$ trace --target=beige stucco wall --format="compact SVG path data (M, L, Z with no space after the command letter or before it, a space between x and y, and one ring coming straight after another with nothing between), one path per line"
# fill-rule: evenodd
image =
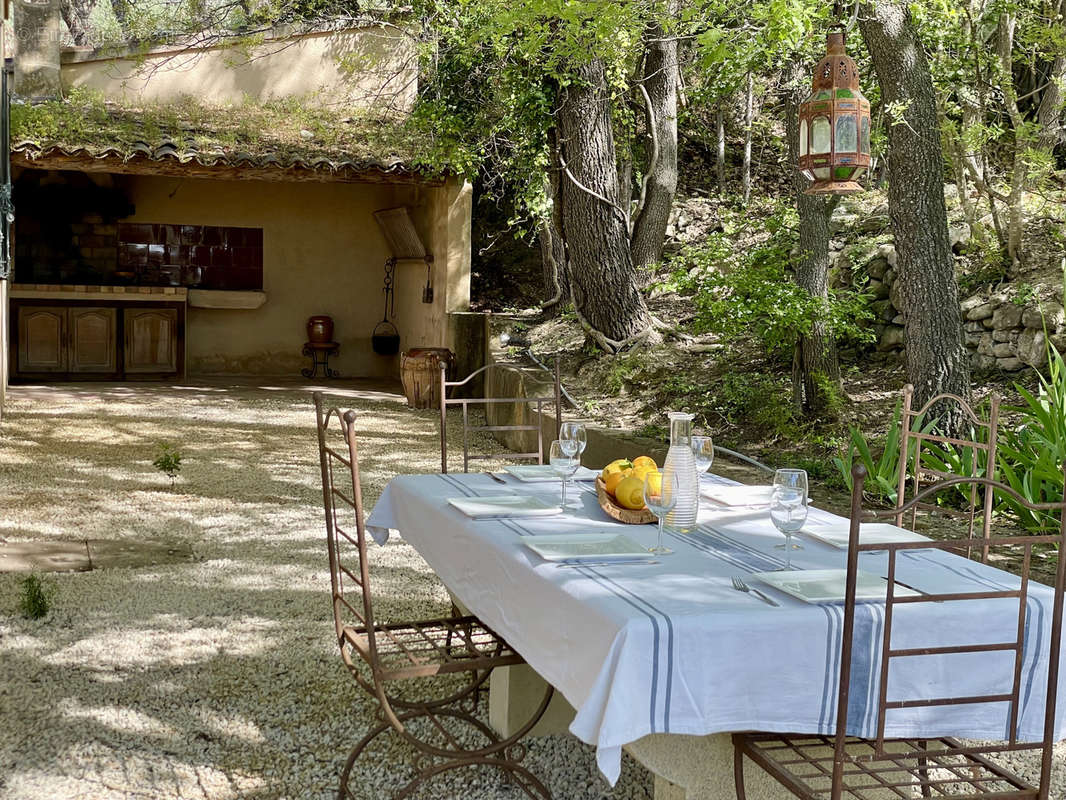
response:
M391 27L365 27L274 38L252 47L158 48L145 55L117 57L75 50L64 53L61 75L64 88L81 87L98 91L110 98L132 102L140 100L171 101L183 95L193 95L203 103L238 103L247 98L262 100L290 97L313 97L318 103L340 103L379 110L407 111L412 107L417 89L417 56L410 37Z
M335 338L341 345L340 357L330 362L346 376L396 376L399 359L373 354L369 338L383 311L382 282L387 246L371 214L374 210L408 204L429 250L437 256L433 264L434 302L428 305L421 302L425 265L402 265L397 268L395 318L403 347L447 345L446 310L465 310L469 302L469 186L453 180L441 187L360 184L187 180L150 176L130 176L121 179L137 211L128 221L258 227L264 230L264 305L254 310L189 308L187 320L187 362L189 374L294 374L309 362L299 352L306 337L305 322L313 314L327 314L335 318Z

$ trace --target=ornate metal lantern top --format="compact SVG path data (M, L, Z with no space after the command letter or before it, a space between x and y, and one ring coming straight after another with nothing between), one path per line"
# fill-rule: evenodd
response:
M831 31L827 37L827 54L818 64L814 72L812 94L799 105L799 155L797 167L813 182L806 194L849 194L863 190L856 181L870 165L870 105L860 90L857 64L845 52L845 35L843 31Z

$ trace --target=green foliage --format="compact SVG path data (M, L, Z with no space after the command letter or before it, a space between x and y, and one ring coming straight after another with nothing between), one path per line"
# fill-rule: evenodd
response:
M897 400L888 432L880 444L878 456L874 456L875 449L861 430L849 425L849 441L833 462L843 483L850 493L853 487L852 469L857 459L866 467L867 475L864 486L864 492L880 500L895 504L898 494L898 484L901 466L900 455L900 438L902 434L902 400ZM918 417L914 422L919 431L928 432L935 426L935 420L925 423ZM909 461L913 456L914 450L909 447L907 457Z
M1000 478L1029 502L1037 503L1061 501L1063 492L1063 465L1066 461L1066 363L1056 348L1048 344L1049 363L1046 375L1039 375L1039 388L1035 394L1019 384L1014 384L1025 404L1007 410L1021 415L1022 423L1015 428L1005 430L997 449L997 467ZM1000 498L1001 506L1012 511L1026 528L1043 529L1057 526L1055 515L1031 511L1006 495Z
M685 249L677 259L679 263L669 280L670 288L694 294L697 315L694 326L697 331L716 332L728 341L747 339L755 335L769 356L780 358L789 358L798 339L809 331L816 320L824 322L830 335L837 339L858 342L873 341L873 331L863 324L874 317L868 306L870 296L851 290L834 290L827 300L814 297L793 282L790 269L796 244L795 211L783 203L767 222L768 235L762 243L748 249L738 250L732 247L725 233L710 233L701 245Z
M1015 305L1024 306L1028 304L1039 296L1039 291L1035 286L1023 281L1016 287L1014 296L1012 297L1012 301Z
M57 591L57 587L43 579L35 573L31 573L20 582L20 594L18 604L19 610L23 617L34 620L41 619L49 613L52 601Z
M744 424L759 430L769 431L779 435L792 436L798 431L791 399L791 388L789 383L778 376L754 371L727 373L718 386L713 389L716 410L722 417L735 424Z
M181 469L182 456L179 450L168 443L161 443L159 446L159 456L152 462L154 466L169 477L172 485Z

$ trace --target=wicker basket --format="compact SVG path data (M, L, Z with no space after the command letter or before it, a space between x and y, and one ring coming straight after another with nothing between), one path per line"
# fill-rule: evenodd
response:
M617 504L607 491L602 477L597 477L595 483L599 504L606 514L617 521L629 524L648 524L656 521L655 516L646 508L637 510L625 508Z

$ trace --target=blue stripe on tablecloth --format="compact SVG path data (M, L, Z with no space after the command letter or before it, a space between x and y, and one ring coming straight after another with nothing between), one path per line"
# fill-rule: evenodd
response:
M1024 637L1023 656L1023 670L1025 657L1031 657L1031 662L1026 683L1024 694L1020 701L1020 707L1018 717L1018 727L1021 728L1023 715L1029 704L1036 675L1036 669L1043 639L1045 610L1040 600L1027 594L1027 610ZM1033 647L1029 648L1030 630L1033 615L1030 603L1034 604L1037 610L1036 629L1036 641ZM1006 725L1009 730L1009 717Z
M707 525L697 525L695 530L687 534L670 531L671 535L680 541L685 541L702 551L715 556L732 565L745 569L750 572L771 571L783 567L784 561L773 555L762 552Z
M476 491L473 489L465 485L452 475L441 473L436 475L450 485L455 487L458 491L462 492L465 496L476 496Z
M1029 705L1034 687L1043 637L1046 611L1043 603L1027 592L1026 605L1026 619L1023 640L1023 673L1026 673L1025 686L1019 703L1018 724L1020 730L1025 711ZM975 582L986 588L993 590L1004 590L1012 587L981 573L976 565L952 565L933 558L932 552L916 550L903 553L907 556L925 561L932 565L949 571L961 577ZM1030 633L1035 605L1036 618L1036 641L1030 647ZM1005 724L1006 738L1010 738L1008 714ZM1024 667L1027 661L1030 663L1027 671Z
M672 690L674 635L673 624L670 616L642 597L590 566L575 566L580 573L592 578L627 603L648 617L652 625L654 657L652 667L652 681L650 701L650 733L670 732L669 721L670 698ZM654 614L661 615L667 627L667 653L666 684L662 731L658 729L656 722L656 709L658 702L659 663L661 656L659 623ZM643 608L638 602L648 608Z
M819 732L827 732L835 710L834 702L836 698L839 681L839 671L840 661L839 652L835 645L839 637L838 623L840 619L840 610L838 606L825 604L821 606L827 617L826 654L825 678L823 682L822 705L819 723Z
M644 598L593 568L573 562L577 571L590 578L648 618L652 627L655 656L653 660L649 715L651 732L669 732L669 718L672 687L674 637L673 622L669 615ZM656 711L658 703L659 663L661 655L659 622L654 615L659 614L665 623L667 631L667 657L665 699L663 713L663 726L661 731L656 726ZM516 519L503 518L498 521L520 536L534 535Z

